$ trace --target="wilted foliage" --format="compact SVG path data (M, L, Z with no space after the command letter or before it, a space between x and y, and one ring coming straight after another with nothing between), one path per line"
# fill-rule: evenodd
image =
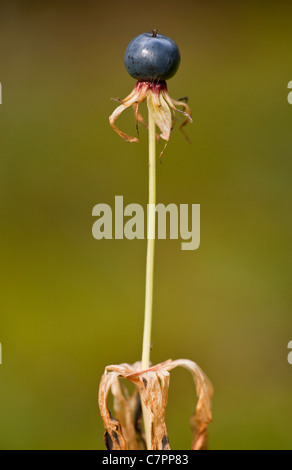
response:
M190 421L193 434L192 450L202 450L207 449L207 440L208 436L207 427L212 420L211 407L211 401L213 393L213 388L209 380L197 364L190 360L183 359L174 361L170 360L142 371L140 361L132 365L126 364L107 366L101 380L99 391L99 405L101 414L105 427L105 442L108 449L113 450L145 450L146 446L141 424L141 400L149 412L151 420L151 450L169 450L170 448L165 420L165 413L167 405L170 371L179 366L183 367L190 371L195 383L197 394L197 402L195 411ZM131 396L120 378L130 381L136 385L135 392ZM114 398L113 404L115 417L108 411L107 402L110 389Z

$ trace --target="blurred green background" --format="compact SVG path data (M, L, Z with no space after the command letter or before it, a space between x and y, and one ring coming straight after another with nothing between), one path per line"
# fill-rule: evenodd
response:
M98 409L98 384L105 365L140 360L144 301L146 241L95 241L91 235L93 206L101 202L113 205L115 195L124 195L125 204L135 202L145 206L147 199L147 132L141 128L141 143L128 145L111 130L107 120L116 105L109 97L125 97L135 84L122 65L125 48L134 36L158 27L160 33L172 37L180 47L182 59L180 70L169 83L169 92L175 98L188 95L195 123L186 130L193 144L189 145L176 127L157 172L159 203L201 203L201 245L199 251L180 251L180 241L157 241L152 361L156 363L171 358L189 358L199 363L215 386L210 442L212 449L292 449L292 367L287 363L288 343L292 338L291 296L292 109L287 100L287 85L291 79L292 1L174 1L162 2L34 1L11 1L0 6L0 79L3 89L3 102L0 107L1 293L0 341L3 349L3 363L0 367L0 449L103 449L103 428ZM195 406L195 393L191 377L183 369L172 372L167 417L170 442L173 449L189 449L191 440L188 420ZM119 120L122 129L135 133L133 115L130 110Z

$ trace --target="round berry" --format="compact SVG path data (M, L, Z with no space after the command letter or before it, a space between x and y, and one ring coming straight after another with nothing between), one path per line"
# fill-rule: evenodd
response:
M169 37L158 34L154 31L151 33L144 33L134 38L127 47L124 60L125 66L129 74L134 78L141 81L163 81L172 77L178 69L180 62L180 54L177 44Z

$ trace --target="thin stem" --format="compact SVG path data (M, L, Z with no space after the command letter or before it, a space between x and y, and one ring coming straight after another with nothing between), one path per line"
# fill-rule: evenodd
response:
M151 114L149 111L149 192L148 215L147 257L146 264L146 280L145 303L144 329L143 338L142 361L142 370L149 368L150 364L151 334L153 302L154 259L155 247L155 216L156 194L156 159L155 150L156 144L155 123ZM151 429L150 414L146 407L142 403L147 449L151 450Z
M155 145L155 123L152 117L151 113L149 113L149 192L148 215L148 232L147 249L146 272L145 312L144 321L143 349L142 352L142 368L145 369L149 368L150 362L151 334L152 318L153 296L154 259L155 245L155 216L156 194L156 168Z

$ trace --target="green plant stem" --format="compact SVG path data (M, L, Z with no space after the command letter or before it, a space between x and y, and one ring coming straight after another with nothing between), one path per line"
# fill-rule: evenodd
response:
M142 358L142 370L149 368L150 364L151 334L153 302L154 259L155 247L155 216L156 194L156 140L155 123L150 112L149 113L148 123L149 127L149 193L148 214L147 223L148 221L147 248L146 271L145 309L143 341ZM144 404L142 407L143 411L144 423L146 437L147 449L151 450L151 440L150 415Z
M156 194L156 176L155 145L155 123L150 113L149 114L149 192L148 215L147 253L146 268L146 279L145 302L144 330L143 339L142 362L142 368L145 369L149 368L150 360L151 338L152 315L153 303L153 288L154 266L155 238L155 216Z

